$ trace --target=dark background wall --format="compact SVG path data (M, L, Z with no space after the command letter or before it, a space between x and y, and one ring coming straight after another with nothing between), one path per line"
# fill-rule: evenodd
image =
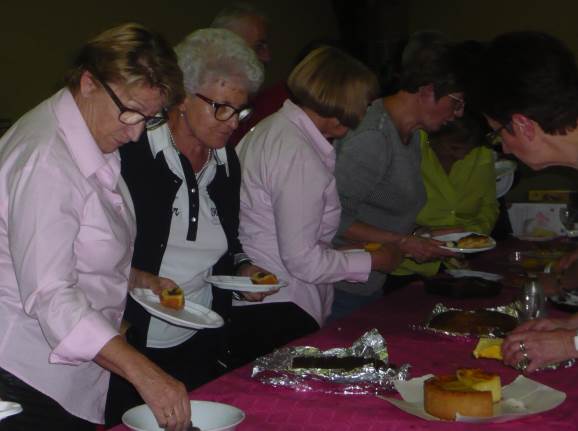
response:
M348 48L353 50L377 71L387 70L388 60L394 56L397 43L412 32L424 29L438 29L456 40L465 39L489 40L503 31L534 29L546 31L563 39L574 51L578 52L577 28L578 2L571 0L299 0L248 0L268 14L272 24L271 36L272 62L267 71L266 85L286 77L298 53L310 40L342 38ZM191 31L208 26L217 12L230 1L224 0L102 0L96 1L55 0L43 2L2 1L2 24L0 28L0 117L14 120L61 87L63 75L80 44L107 27L127 21L140 22L162 33L174 44ZM528 188L568 188L578 184L578 174L572 169L551 168L536 174L521 167L521 181L509 196L513 200L523 199Z
M2 1L2 24L0 28L0 39L2 43L0 50L0 118L16 119L62 86L62 77L82 43L106 28L128 21L139 22L162 33L172 44L176 44L191 31L208 26L218 11L231 2L224 0L103 0L93 1L71 0L55 0L51 1ZM248 2L256 5L268 15L274 26L271 32L271 45L273 53L273 60L267 74L268 83L280 79L286 74L301 48L311 39L334 39L338 37L337 23L330 0L304 0L278 1L257 0Z
M578 26L575 21L578 16L578 2L571 0L439 0L432 1L424 0L413 0L408 3L408 31L412 32L421 29L438 29L456 40L468 39L489 40L502 32L524 30L537 30L549 33L563 40L574 52L578 54ZM549 168L536 173L523 165L519 165L518 177L519 181L507 196L509 201L522 201L526 199L528 189L578 189L578 171L570 168Z

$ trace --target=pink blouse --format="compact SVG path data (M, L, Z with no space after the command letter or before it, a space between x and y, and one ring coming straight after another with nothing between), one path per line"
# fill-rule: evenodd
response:
M367 281L371 266L371 254L364 252L343 252L331 248L331 241L338 227L341 209L334 176L335 152L331 144L326 140L303 110L290 101L286 101L281 110L264 120L242 140L237 148L242 166L241 204L239 237L246 252L256 265L263 267L290 284L275 294L267 297L263 302L293 302L307 312L321 325L329 314L333 298L333 288L331 283L341 280L356 281ZM240 301L234 305L246 305L255 304Z
M92 137L70 92L65 88L22 117L0 141L0 366L38 390L54 399L72 414L93 422L102 422L110 373L91 361L101 349L118 332L125 304L135 228L131 201L125 185L120 176L120 159L117 153L103 154Z

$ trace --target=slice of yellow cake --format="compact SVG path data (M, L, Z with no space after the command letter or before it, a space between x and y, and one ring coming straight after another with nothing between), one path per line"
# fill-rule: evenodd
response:
M443 375L430 378L424 384L424 408L427 413L442 419L455 420L457 412L464 416L483 417L493 416L493 404L501 399L501 383L498 375L484 372L478 369L458 369L454 375Z

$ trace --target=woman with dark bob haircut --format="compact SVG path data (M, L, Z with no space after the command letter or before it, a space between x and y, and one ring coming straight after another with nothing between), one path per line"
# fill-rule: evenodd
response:
M261 304L255 305L238 300L232 311L232 353L237 366L293 340L316 330L323 324L331 308L333 297L332 283L339 280L365 281L372 269L388 271L396 267L402 257L396 249L385 247L375 252L353 252L334 249L330 244L339 223L340 207L334 178L335 152L328 139L340 137L359 123L369 103L377 92L377 79L363 64L335 48L322 47L313 51L294 68L287 82L292 96L279 111L261 122L243 140L238 148L242 167L240 226L239 236L245 251L256 265L273 273L288 284L273 295L266 297Z
M102 33L84 46L69 77L67 86L26 114L0 139L0 359L0 399L21 403L23 412L0 422L1 430L94 430L103 420L107 390L111 371L131 381L152 410L159 424L169 430L184 430L191 420L190 405L185 387L125 342L119 331L128 289L133 243L136 230L132 202L120 172L119 147L130 141L137 141L144 130L160 125L166 120L159 112L183 98L182 76L173 50L160 36L137 24L125 24Z

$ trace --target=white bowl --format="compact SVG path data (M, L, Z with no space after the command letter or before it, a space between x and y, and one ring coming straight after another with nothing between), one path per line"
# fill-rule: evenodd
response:
M194 425L198 427L203 431L230 431L235 430L236 426L245 419L245 413L241 410L235 407L225 404L206 401L191 401L192 420ZM123 424L129 428L136 431L164 431L158 425L153 413L147 405L145 404L133 408L124 413L122 417Z

